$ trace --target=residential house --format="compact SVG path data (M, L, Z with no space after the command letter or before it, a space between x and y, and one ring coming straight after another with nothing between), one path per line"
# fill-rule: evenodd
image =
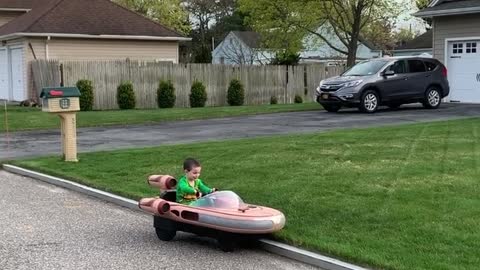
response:
M445 64L448 71L448 77L451 89L449 97L450 101L470 103L480 103L480 0L433 0L427 8L421 10L413 15L424 18L433 18L433 56Z
M260 34L252 31L230 31L221 43L219 43L212 52L212 63L215 64L240 65L246 65L267 64L270 62L274 55L267 51L261 48L261 39Z
M38 94L33 85L31 62L35 59L83 60L112 60L125 59L152 60L178 62L179 54L178 50L180 41L191 40L178 33L108 0L0 0L0 99L12 101L20 101L30 98L37 98Z
M212 64L224 64L239 65L244 64L251 65L267 64L276 56L270 51L262 47L260 34L250 31L230 31L223 41L218 44L212 53ZM304 50L300 52L300 62L305 63L322 62L334 65L341 64L346 62L346 55L343 54L333 49L324 42L320 42L313 36L309 34L303 41ZM367 41L361 40L357 50L357 60L373 58L382 56L382 51L377 49ZM324 31L323 34L328 39L330 44L336 47L346 51L346 46L340 41L336 35ZM319 28L319 31L323 31L324 28Z
M398 46L392 51L392 56L422 56L431 57L433 54L432 44L433 40L433 30L429 30L424 33L418 36L412 40Z

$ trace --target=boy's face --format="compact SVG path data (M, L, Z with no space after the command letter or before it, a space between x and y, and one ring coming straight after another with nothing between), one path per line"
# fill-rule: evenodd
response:
M186 172L187 177L190 181L198 179L200 175L201 171L201 167L194 167L189 171L185 170Z

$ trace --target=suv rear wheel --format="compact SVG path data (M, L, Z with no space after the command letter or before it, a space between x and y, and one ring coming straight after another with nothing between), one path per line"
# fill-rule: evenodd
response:
M435 87L431 87L426 91L425 96L423 103L423 106L426 108L431 109L435 109L439 107L441 103L441 95L439 89Z
M373 113L378 109L379 103L379 97L377 93L372 90L368 90L364 92L360 101L360 105L359 107L360 111L368 113Z
M342 106L336 105L323 105L323 107L326 111L331 112L338 112L341 107Z

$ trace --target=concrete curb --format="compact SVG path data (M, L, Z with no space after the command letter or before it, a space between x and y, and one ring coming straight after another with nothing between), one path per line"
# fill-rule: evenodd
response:
M117 195L85 186L71 181L26 169L12 165L4 164L3 169L9 172L20 175L43 181L54 185L59 186L85 194L134 210L144 213L146 213L138 207L138 203L133 200L121 197ZM326 270L367 270L367 269L335 259L318 254L281 243L265 239L261 239L260 242L262 248L269 252L312 265L317 266Z

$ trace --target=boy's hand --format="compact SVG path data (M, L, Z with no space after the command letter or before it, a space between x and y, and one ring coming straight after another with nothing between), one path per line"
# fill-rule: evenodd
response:
M218 189L216 188L212 188L211 194L212 193L218 191Z

